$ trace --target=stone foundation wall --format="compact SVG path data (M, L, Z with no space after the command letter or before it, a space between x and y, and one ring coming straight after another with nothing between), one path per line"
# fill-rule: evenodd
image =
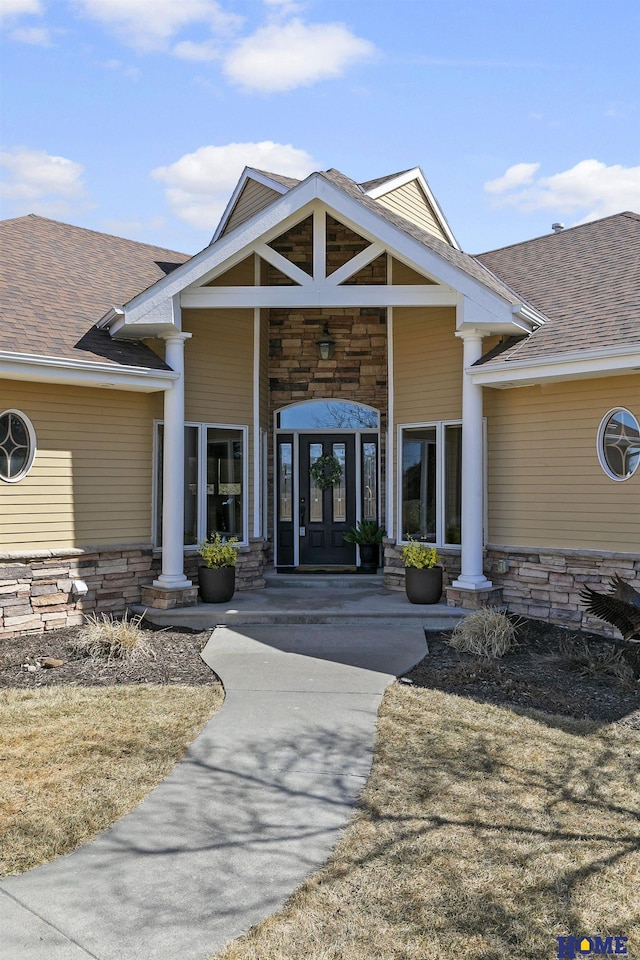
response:
M499 603L513 614L590 632L604 637L618 635L615 629L602 621L587 614L579 593L586 585L606 593L611 578L617 573L640 592L640 554L633 555L610 552L510 547L489 545L485 553L484 573L492 583L494 590L488 592L482 603ZM444 570L443 583L449 604L474 608L472 593L451 588L450 584L460 573L460 552L439 548ZM388 589L404 590L404 569L401 558L401 548L388 539L384 545L384 584Z
M147 544L137 546L96 548L83 551L68 550L57 553L40 551L35 555L0 557L0 641L22 633L38 633L81 624L87 613L123 614L130 606L141 603L143 587L150 585L160 572L160 555ZM236 571L237 590L257 589L265 586L263 575L263 542L257 539L239 553ZM185 556L185 574L197 585L198 556ZM83 580L89 591L79 596L73 590L73 580Z
M0 558L0 638L7 638L23 632L41 632L81 624L86 613L122 613L131 605L140 602L140 586L154 578L154 560L151 546L142 545L84 551L38 552L38 555L14 556L9 559ZM74 593L72 588L74 580L83 580L89 590L81 596Z
M631 555L611 552L510 547L488 545L485 560L485 575L498 587L502 588L504 604L511 613L591 632L603 636L615 636L617 632L602 621L587 614L579 595L585 584L604 593L608 590L610 578L616 573L640 591L640 554ZM505 563L508 568L504 573L501 568Z

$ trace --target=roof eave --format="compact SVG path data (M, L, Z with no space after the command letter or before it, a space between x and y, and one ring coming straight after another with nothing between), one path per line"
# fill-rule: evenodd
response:
M563 381L640 373L640 344L636 344L631 348L627 345L596 350L557 354L533 360L512 360L494 361L483 365L470 367L466 370L475 384L505 389L533 385L544 382Z
M108 389L116 389L135 392L156 392L170 389L178 374L172 370L162 370L140 367L122 367L109 363L16 353L0 351L0 377L11 380L72 385Z

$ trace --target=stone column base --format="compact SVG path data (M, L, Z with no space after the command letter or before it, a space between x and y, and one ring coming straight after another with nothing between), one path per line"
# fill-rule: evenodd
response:
M151 585L141 586L141 604L148 607L164 610L196 605L198 600L198 586L174 589Z
M503 594L502 589L496 587L485 590L470 590L449 586L445 591L448 606L465 608L473 610L489 606L491 607L502 606L503 602Z

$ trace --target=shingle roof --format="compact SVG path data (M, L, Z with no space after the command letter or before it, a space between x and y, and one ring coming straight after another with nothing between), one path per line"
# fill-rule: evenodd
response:
M408 169L374 179L369 181L363 182L359 185L366 191L372 190L377 187L394 180L399 177L409 172L412 168L408 168Z
M502 349L499 360L533 360L551 355L640 343L640 214L626 212L535 239L479 255L477 259L505 280L509 285L549 318L548 322L525 339ZM483 361L497 361L495 355Z
M290 189L298 185L301 181L295 178L289 177L271 172L262 170L258 168L252 167L253 170Z
M107 331L94 329L96 322L114 305L123 304L188 259L187 255L61 223L33 215L0 223L0 350L26 354L165 369L167 365L143 344L114 341Z

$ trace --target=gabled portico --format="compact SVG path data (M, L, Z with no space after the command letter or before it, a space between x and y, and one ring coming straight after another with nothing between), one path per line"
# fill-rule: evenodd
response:
M403 423L456 421L459 413L434 416L425 401L416 400L415 415L399 419L396 407L404 376L397 363L398 332L417 318L424 379L440 376L431 359L430 318L438 318L439 329L449 329L451 345L459 336L465 345L455 376L461 397L462 449L461 503L462 517L462 570L454 586L474 593L492 587L482 571L484 499L482 391L466 372L481 355L484 338L528 332L541 319L496 279L453 245L408 224L335 171L314 174L228 233L222 233L212 245L126 305L110 312L103 321L115 338L161 338L167 342L166 362L180 375L164 399L165 456L163 470L162 572L155 585L167 591L189 587L182 563L185 530L176 517L182 514L185 493L178 434L193 417L184 413L190 378L180 367L180 353L187 339L187 351L215 350L215 330L233 326L233 318L251 316L251 360L243 375L251 395L251 414L235 418L216 416L216 383L210 383L211 413L205 420L246 429L248 489L242 491L245 520L242 539L248 549L251 542L266 542L275 565L281 565L277 551L278 502L279 411L300 400L332 400L362 403L378 412L377 518L393 541L404 539L401 450L395 447ZM303 486L298 446L292 456L295 541L307 535L308 524L301 515ZM315 342L327 328L338 347L334 362L316 356ZM362 459L352 473L357 495L349 518L363 518ZM438 521L433 536L445 540L444 521ZM201 340L203 324L196 317L205 318L207 342ZM189 339L192 322L200 332ZM355 428L344 435L361 436Z

